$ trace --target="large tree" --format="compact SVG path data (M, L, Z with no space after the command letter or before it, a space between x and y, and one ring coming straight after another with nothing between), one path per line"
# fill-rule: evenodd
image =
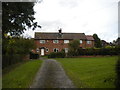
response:
M100 39L97 34L93 34L93 37L95 41L95 47L97 48L101 48L102 46L101 40Z
M32 28L33 30L37 27L42 27L36 24L38 23L33 21L35 20L34 15L35 13L33 7L35 3L33 2L3 2L2 5L2 33L5 34L10 33L11 36L16 35L14 36L18 36L24 32L24 30L27 30L28 28Z
M2 42L3 46L2 48L3 54L3 65L5 68L5 65L10 65L14 63L17 63L18 60L23 60L24 57L22 56L25 56L30 53L29 52L32 48L33 50L34 45L34 41L32 40L22 38L18 37L13 37L11 38L12 35L13 36L18 36L22 34L23 32L29 28L33 29L33 30L37 27L41 27L37 24L38 23L33 20L35 20L34 15L35 13L33 8L35 3L33 2L3 2L2 5L2 30L3 36L2 34L3 38ZM7 34L8 34L8 32L11 36L6 37L5 39L5 36Z
M80 46L78 45L80 45L79 40L75 40L71 41L68 45L69 47L69 51L68 54L71 56L77 56L78 54L78 50Z

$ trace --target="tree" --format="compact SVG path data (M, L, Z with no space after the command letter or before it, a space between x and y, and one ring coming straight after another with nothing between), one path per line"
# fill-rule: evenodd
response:
M35 48L34 40L32 39L27 39L29 38L26 39L21 37L17 38L19 37L13 37L15 38L11 37L13 38L7 37L9 38L4 38L3 41L4 46L2 50L3 50L2 53L3 57L2 60L3 58L2 62L2 66L3 68L16 63L20 62L24 60L24 56L25 57L29 54L32 49L36 49Z
M78 54L79 44L80 46L79 40L75 40L71 41L68 45L69 47L69 51L68 54L71 56L77 56Z
M101 48L102 46L101 40L100 39L97 34L93 34L93 37L95 41L95 47L97 48Z
M40 28L42 27L38 25L37 22L34 22L35 19L34 16L35 13L33 9L34 3L35 2L3 2L2 5L2 12L3 10L2 15L2 30L3 36L4 38L4 34L10 33L11 36L18 36L24 32L24 30L27 30L27 28L32 28L33 30L37 27L41 27Z
M120 37L118 37L116 41L117 45L120 45Z
M120 44L120 37L119 37L115 40L113 40L114 47L115 46L119 46Z
M28 55L30 51L30 50L34 48L34 41L32 39L28 39L22 38L20 36L23 32L29 28L33 29L33 30L37 27L42 27L38 25L37 22L33 21L35 20L34 16L35 12L34 12L33 8L35 4L34 2L3 2L2 5L2 28L3 44L2 42L3 46L2 48L3 56L3 67L5 67L12 64L16 63L20 60L21 62L24 58L24 56ZM8 37L8 32L11 35L9 36ZM15 36L17 37L14 37Z

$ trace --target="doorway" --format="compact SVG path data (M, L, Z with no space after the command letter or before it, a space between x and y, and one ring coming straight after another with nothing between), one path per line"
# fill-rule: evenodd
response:
M44 49L41 49L41 56L45 55L44 54Z

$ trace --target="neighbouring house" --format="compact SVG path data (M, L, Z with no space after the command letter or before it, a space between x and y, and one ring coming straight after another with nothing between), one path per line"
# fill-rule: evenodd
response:
M94 47L94 39L92 35L86 35L86 40L85 45L86 43L85 48L90 48Z
M120 38L119 36L115 42L115 45L119 45L120 47Z
M66 53L67 51L68 53L68 43L72 41L73 40L79 40L80 44L80 47L83 48L90 48L94 47L94 40L92 36L88 35L87 36L83 33L62 33L62 31L60 28L59 32L54 33L50 33L46 32L48 33L42 32L35 32L35 38L34 38L37 49L36 47L36 53L40 54L41 55L46 55L52 52L58 52L64 49Z
M110 45L109 43L104 40L101 40L102 46L103 47Z

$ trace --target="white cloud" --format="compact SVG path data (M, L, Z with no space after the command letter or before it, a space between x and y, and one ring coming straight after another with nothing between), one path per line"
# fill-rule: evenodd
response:
M35 12L36 12L35 16L36 20L42 27L42 29L37 29L34 31L29 32L30 35L33 36L35 31L48 32L57 32L58 28L59 27L63 28L63 32L79 32L87 34L91 34L97 33L100 38L108 41L112 41L117 38L118 32L118 23L117 25L118 19L118 1L120 0L43 0L43 2L41 3L37 3L34 8Z

